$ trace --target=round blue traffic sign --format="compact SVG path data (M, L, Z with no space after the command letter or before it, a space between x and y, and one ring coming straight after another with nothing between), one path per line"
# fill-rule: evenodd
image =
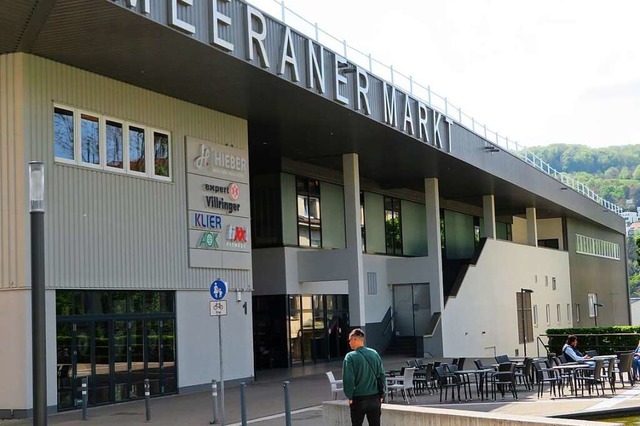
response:
M227 291L227 287L225 282L219 279L213 282L210 287L210 293L213 299L216 300L222 300L225 296Z

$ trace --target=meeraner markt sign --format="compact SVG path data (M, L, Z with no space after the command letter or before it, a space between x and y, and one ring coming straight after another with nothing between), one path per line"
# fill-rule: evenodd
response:
M240 0L111 0L126 8L182 32L186 36L207 44L265 70L288 81L389 126L424 143L451 153L451 121L410 94L399 89L296 31ZM243 167L229 157L229 167ZM196 16L205 18L196 20Z

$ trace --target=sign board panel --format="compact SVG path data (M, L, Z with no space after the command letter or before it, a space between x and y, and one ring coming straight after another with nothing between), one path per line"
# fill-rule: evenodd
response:
M222 300L226 296L227 290L227 286L225 282L221 280L218 279L213 282L210 287L210 293L213 299L217 301Z
M222 300L218 300L216 301L210 301L210 316L226 316L227 314L227 301Z

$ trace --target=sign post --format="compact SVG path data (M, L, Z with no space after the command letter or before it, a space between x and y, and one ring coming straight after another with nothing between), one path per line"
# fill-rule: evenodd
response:
M221 322L221 317L227 315L227 301L223 300L227 292L227 286L225 282L217 278L210 286L210 294L214 301L210 301L210 316L218 316L218 322L219 353L220 371L220 397L221 401L220 408L220 418L222 426L225 426L225 413L224 390L223 357L222 335Z

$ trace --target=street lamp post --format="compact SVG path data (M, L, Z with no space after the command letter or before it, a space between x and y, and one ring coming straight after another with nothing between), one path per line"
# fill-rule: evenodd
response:
M523 336L523 340L524 356L527 357L527 350L526 346L527 340L527 335L525 315L525 294L529 294L533 293L533 290L529 289L521 288L521 296L522 316Z
M594 310L594 319L595 327L598 327L597 321L598 313L598 307L602 307L605 306L599 303L595 303L593 304Z
M33 422L34 426L47 426L46 363L45 285L44 250L44 215L45 211L44 194L44 163L40 161L29 162L30 235L31 247L31 294L32 338Z

